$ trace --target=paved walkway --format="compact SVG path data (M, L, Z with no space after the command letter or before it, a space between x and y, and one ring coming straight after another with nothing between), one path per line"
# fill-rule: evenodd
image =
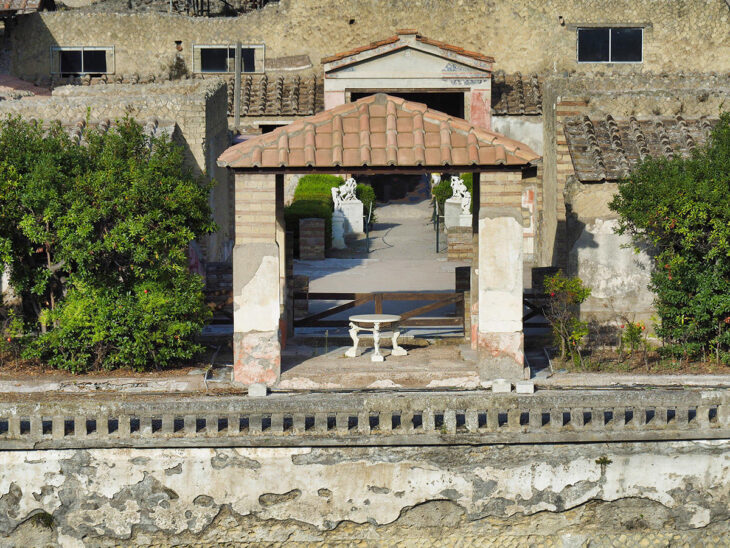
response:
M376 222L370 235L370 254L363 253L364 241L355 242L351 251L338 253L339 258L330 258L323 261L295 261L295 274L310 276L310 292L432 291L454 291L454 268L468 263L447 262L445 235L441 232L440 253L436 253L436 234L431 220L432 210L429 184L424 182L404 198L381 205L376 210Z

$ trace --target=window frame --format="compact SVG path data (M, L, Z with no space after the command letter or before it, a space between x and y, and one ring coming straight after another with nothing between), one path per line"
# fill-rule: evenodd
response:
M576 62L580 64L640 64L644 62L644 46L645 30L644 26L620 25L622 26L598 25L592 26L588 25L576 26ZM579 55L580 40L579 39L581 30L595 30L598 29L608 29L609 42L608 46L609 56L609 60L605 61L581 61ZM612 60L612 37L614 29L632 29L641 31L641 56L640 60L634 61L616 61Z
M218 44L197 44L193 43L191 53L192 57L191 61L192 73L197 74L235 74L235 69L222 72L218 71L203 71L201 67L196 65L196 51L200 51L204 49L236 49L236 43ZM250 49L254 50L254 71L245 72L242 67L241 74L263 74L265 71L265 44L241 44L241 50ZM261 57L260 70L256 65L256 50L261 49Z
M75 76L82 76L90 74L114 74L116 58L115 53L115 46L50 46L50 75L72 74ZM107 68L106 72L101 72L97 71L89 72L83 70L84 56L84 51L102 51L106 52ZM64 51L80 51L81 55L82 71L77 73L65 73L61 70L60 53ZM54 63L54 56L58 56L58 61ZM54 70L54 66L58 66L58 70ZM109 61L109 57L111 60L111 68Z

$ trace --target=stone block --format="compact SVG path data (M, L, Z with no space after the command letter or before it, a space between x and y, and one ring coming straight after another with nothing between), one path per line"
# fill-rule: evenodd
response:
M444 224L446 229L457 226L460 226L460 220L462 209L461 198L450 198L445 201L444 208Z
M254 398L266 397L268 393L268 388L266 384L262 383L255 383L248 386L248 396Z
M264 332L234 333L233 341L234 345L234 369L233 378L235 382L249 386L253 384L260 383L270 386L277 382L280 374L281 364L281 348L278 331Z
M340 210L335 210L332 216L332 248L337 249L343 249L347 248L344 237L346 233L346 219L344 213Z
M341 203L339 212L340 210L344 217L344 234L360 233L364 232L364 226L363 219L364 207L362 201L358 200L349 200Z
M531 394L535 392L535 386L533 381L522 380L524 381L516 381L515 386L516 392L519 394Z
M524 379L524 365L523 338L522 332L499 333L484 333L479 331L478 335L477 346L479 353L479 373L481 379L486 380L497 377L518 380Z
M492 393L511 393L512 387L511 382L505 379L496 379L492 381Z

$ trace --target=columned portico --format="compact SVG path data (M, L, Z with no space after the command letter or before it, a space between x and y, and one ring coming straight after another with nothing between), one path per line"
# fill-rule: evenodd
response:
M246 385L257 383L275 384L280 376L282 335L287 331L284 295L285 284L283 254L285 233L282 224L283 195L280 188L283 174L308 172L337 173L424 174L443 171L479 173L474 212L479 236L478 259L475 271L478 287L472 287L473 344L480 350L480 375L484 381L500 377L522 379L524 362L522 324L523 251L524 241L522 198L523 173L539 157L527 146L464 121L429 109L425 105L379 94L339 106L229 148L219 159L219 165L232 168L236 173L236 245L234 249L234 380Z

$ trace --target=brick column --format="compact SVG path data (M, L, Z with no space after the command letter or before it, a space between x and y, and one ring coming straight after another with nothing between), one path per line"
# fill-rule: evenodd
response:
M279 380L281 360L280 329L281 306L280 263L280 250L277 241L277 215L276 182L275 175L235 173L235 245L233 253L234 342L234 381L245 384L264 383L271 385Z
M484 381L497 378L522 379L524 374L523 299L523 227L521 171L482 173L480 177L479 240L478 257L478 322L476 346L479 351L480 365L480 375Z

